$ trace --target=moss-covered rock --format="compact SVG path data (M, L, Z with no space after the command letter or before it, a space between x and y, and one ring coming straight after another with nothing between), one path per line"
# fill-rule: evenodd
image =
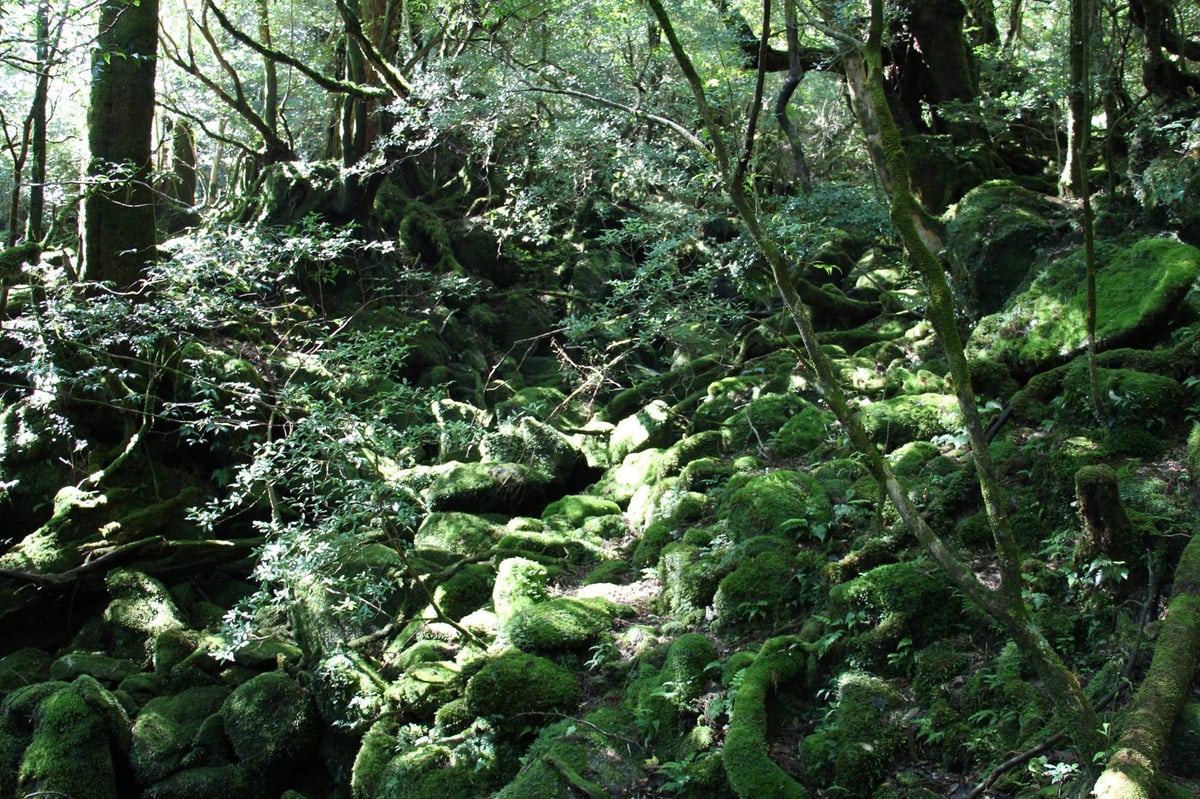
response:
M50 674L51 656L41 649L26 646L0 658L0 695L7 692L49 679Z
M140 671L142 666L132 661L96 653L80 652L72 652L59 657L50 665L50 678L56 680L69 682L82 675L86 674L109 687L114 687L127 677Z
M221 685L188 689L178 694L151 699L138 713L132 729L132 744L130 760L135 779L142 785L148 785L162 780L182 767L202 724L218 711L231 690ZM193 766L209 766L222 764L192 762Z
M1083 255L1081 250L1047 264L1025 291L1014 296L1003 309L982 319L971 335L967 347L969 355L992 357L1027 375L1067 361L1086 347L1086 297ZM1122 346L1163 327L1200 273L1200 249L1167 239L1143 239L1127 249L1099 248L1099 268L1096 278L1097 306L1102 309L1097 320L1096 343L1099 350Z
M705 608L712 602L722 574L715 564L703 558L699 547L678 541L664 549L658 562L658 574L662 589L659 600L673 617L685 623L694 623L703 619Z
M500 625L506 625L517 612L547 599L549 595L546 589L549 573L546 567L532 560L514 557L506 559L500 563L494 583L492 594L493 606Z
M438 584L434 590L434 600L445 614L452 619L458 619L481 607L491 599L493 586L496 572L490 564L480 563L468 563L455 570L451 576Z
M892 770L901 747L906 740L900 718L902 705L900 696L888 683L872 675L851 671L838 679L837 702L831 731L834 749L833 762L836 784L849 796L867 799Z
M620 507L610 499L588 495L568 495L547 505L542 514L542 519L551 519L558 516L564 517L571 525L582 526L588 518L610 515L619 515L621 511Z
M504 628L506 636L515 646L524 651L543 654L556 652L585 650L596 642L602 634L608 630L620 608L605 600L597 598L584 599L567 597L559 597L531 605L515 612Z
M737 412L727 417L723 422L726 449L730 452L754 451L764 453L770 451L772 439L780 432L789 420L811 406L806 400L794 394L764 394L748 403Z
M517 421L501 423L497 431L485 434L480 444L481 461L493 463L516 463L527 467L555 482L568 483L576 468L584 462L584 455L567 437L553 427L530 417L523 417Z
M818 525L830 523L832 516L832 505L822 485L809 474L786 470L777 470L761 474L748 474L734 475L728 482L719 504L719 512L727 521L730 538L736 543L761 535L800 535Z
M59 794L81 799L114 799L118 798L117 763L128 752L130 735L128 718L116 698L90 677L83 676L45 698L38 707L33 735L23 755L18 771L18 789L22 795Z
M686 490L680 477L669 477L641 487L630 500L626 516L634 527L645 527L659 522L675 528L696 521L704 516L708 508L708 499L703 493Z
M269 672L257 676L238 686L225 701L221 711L227 736L240 762L270 781L280 780L315 751L318 733L317 714L310 694L283 672Z
M187 769L175 773L165 779L146 788L142 794L143 799L258 799L267 795L267 790L259 774L242 764L225 764L216 766L205 766Z
M186 630L186 623L169 592L161 582L141 572L131 569L116 569L108 574L105 583L112 598L104 613L104 625L109 652L150 666L153 654L153 642L158 635L169 630Z
M473 716L500 716L515 717L523 713L566 712L577 706L581 693L579 682L573 673L540 656L514 651L510 651L490 660L468 681L464 695Z
M940 393L927 393L911 395L901 395L869 404L861 409L860 418L868 434L876 443L889 449L914 440L926 440L942 435L957 433L962 429L962 422L956 399L953 395Z
M389 707L386 683L370 660L354 650L344 649L323 657L312 669L312 694L317 712L326 726L355 733L361 732Z
M714 629L725 635L757 625L773 624L795 611L799 594L794 572L785 548L781 547L773 551L765 551L745 560L720 581L712 602Z
M976 315L995 312L1020 285L1031 268L1037 250L1048 246L1065 231L1070 215L1068 209L1054 199L1023 188L1009 181L991 181L972 189L947 213L946 250L953 278L970 311Z
M667 476L668 472L664 449L652 448L632 453L607 470L596 484L595 489L599 495L610 499L620 505L627 505L639 488Z
M666 402L660 399L652 402L637 412L620 420L612 432L609 445L609 455L612 463L618 463L624 460L629 454L650 448L660 448L668 445L676 438L682 426L675 418Z
M1183 390L1178 381L1168 376L1131 369L1100 369L1096 373L1105 408L1113 425L1136 426L1159 435L1180 418L1186 406ZM1058 409L1060 416L1066 420L1079 424L1095 424L1095 412L1091 394L1089 373L1085 359L1079 359L1068 367L1063 377Z
M471 557L475 557L487 552L503 535L503 527L489 519L475 514L462 512L434 512L427 515L414 535L413 544L417 550L436 550Z
M540 511L557 485L569 481L570 475L551 475L523 464L505 463L450 463L418 471L423 473L414 476L416 480L426 484L421 493L430 511L461 511L471 513L498 513L517 515L530 511Z

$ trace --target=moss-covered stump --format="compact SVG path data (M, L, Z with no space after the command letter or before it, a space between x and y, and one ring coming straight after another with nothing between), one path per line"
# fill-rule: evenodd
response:
M809 474L787 470L778 470L760 474L737 474L729 479L719 505L720 515L727 520L730 538L737 543L762 535L806 537L806 533L819 525L828 524L832 518L832 506L823 486Z
M771 759L768 750L768 704L778 688L803 674L806 662L801 643L796 637L772 638L764 643L753 663L743 671L722 756L728 780L741 799L808 799L809 793Z
M533 714L523 722L535 725L539 723L538 714L569 711L577 705L581 696L579 681L573 673L545 658L513 650L500 655L490 660L468 681L464 695L470 713L475 716L501 716L520 721L521 714Z
M569 651L582 651L593 645L610 627L614 618L621 613L621 607L600 598L586 598L559 597L531 605L515 612L504 627L504 633L512 644L523 651L541 654Z
M967 342L968 355L996 358L1020 374L1028 375L1065 362L1083 351L1086 345L1086 290L1082 249L1048 264L1025 291L1014 296L1002 310L981 320ZM1099 350L1122 346L1164 331L1167 322L1200 273L1200 249L1167 239L1143 239L1125 250L1100 246L1096 286L1098 307L1104 309L1097 320L1096 343Z
M133 725L130 761L134 775L140 785L149 785L162 780L186 766L204 766L223 765L189 757L198 734L204 722L215 715L231 691L226 687L213 686L188 689L176 695L152 698L138 713Z
M317 715L310 694L283 672L269 672L253 678L239 686L226 699L221 710L226 734L239 761L273 785L283 784L316 750L318 734Z
M17 774L19 795L66 795L78 799L117 799L121 794L119 766L129 749L129 721L119 702L94 679L83 676L44 699L38 708L32 737L24 752Z
M1051 243L1066 230L1070 215L1069 209L1055 199L1026 189L1008 181L991 181L972 189L946 215L946 253L954 280L974 315L994 313L1020 285L1033 265L1035 252Z
M1078 514L1082 525L1082 534L1076 541L1075 556L1079 562L1087 563L1102 555L1132 566L1138 564L1144 550L1140 536L1129 516L1120 495L1116 472L1106 464L1082 466L1075 474L1075 490Z

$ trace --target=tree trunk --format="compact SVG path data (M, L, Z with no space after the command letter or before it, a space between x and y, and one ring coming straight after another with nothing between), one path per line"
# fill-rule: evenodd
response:
M1084 533L1076 543L1076 558L1087 563L1101 555L1127 563L1133 563L1138 559L1140 546L1134 535L1134 528L1120 497L1116 473L1106 465L1093 465L1080 468L1074 475L1078 510Z
M39 0L36 15L36 79L33 103L31 108L30 143L30 190L28 212L26 223L26 240L40 242L44 235L45 187L47 151L47 113L51 52L49 16L50 12L49 0Z
M150 178L152 163L151 143L155 98L154 88L157 51L158 0L109 0L101 9L96 51L93 57L91 95L88 119L89 166L88 175L94 182L84 201L84 274L90 279L108 281L123 289L132 287L140 278L146 265L155 258L156 237L154 199Z
M1090 87L1088 60L1090 18L1093 4L1085 0L1071 0L1068 45L1069 82L1067 98L1068 111L1067 151L1062 173L1059 180L1060 195L1064 197L1082 197L1087 173L1086 154L1087 148L1085 139L1090 131L1089 95Z

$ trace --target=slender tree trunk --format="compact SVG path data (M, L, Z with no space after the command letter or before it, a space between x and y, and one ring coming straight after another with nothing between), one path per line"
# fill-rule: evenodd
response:
M794 172L804 194L811 194L813 188L811 175L802 143L787 113L787 107L795 90L799 86L804 74L799 51L799 28L795 4L797 0L785 0L786 32L788 48L789 68L786 79L777 96L774 111L775 117L788 142L792 152Z
M155 102L154 80L156 72L158 0L109 0L101 8L96 52L93 58L91 95L88 119L89 164L88 175L95 182L84 199L84 274L90 279L110 281L120 288L131 288L141 276L145 266L155 258L156 237L154 199L150 181L152 161L151 143Z
M278 92L278 80L277 65L273 59L263 56L263 91L262 116L272 134L278 136L279 105ZM255 6L258 22L259 40L268 48L273 47L269 11L269 0L256 0Z
M39 0L36 13L36 78L33 102L31 109L30 141L30 188L28 212L26 223L26 241L41 241L44 235L45 187L47 151L47 116L48 92L51 64L50 13L49 0Z

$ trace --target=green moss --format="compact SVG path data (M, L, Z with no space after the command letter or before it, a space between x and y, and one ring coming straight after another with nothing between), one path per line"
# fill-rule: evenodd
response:
M281 777L315 751L317 735L317 716L310 694L283 672L269 672L253 678L237 687L223 704L221 714L224 719L226 733L240 762L270 780Z
M794 612L799 593L792 567L786 555L773 551L761 553L746 560L721 580L712 601L713 615L713 627L724 635L756 625L773 624Z
M227 687L214 686L188 689L176 695L151 699L139 712L133 726L130 761L135 777L140 784L147 785L162 780L180 768L189 752L203 722L217 712L230 692Z
M610 437L609 454L611 462L618 463L630 454L649 448L658 448L666 446L678 435L680 426L666 402L660 399L652 402L637 412L618 421Z
M806 799L810 795L771 759L768 750L768 706L777 688L798 677L803 672L805 657L795 657L793 649L801 644L796 638L773 638L764 644L753 664L744 670L722 754L722 758L729 781L740 799L758 799L763 796L778 799Z
M495 572L490 565L481 563L468 563L456 570L450 577L438 584L434 591L434 599L443 612L452 619L458 619L486 604L491 598Z
M464 695L472 716L502 716L515 717L525 712L538 713L572 710L578 703L581 695L580 686L574 674L543 657L515 651L511 651L490 660L468 681Z
M742 409L725 419L725 449L731 452L739 452L747 450L758 452L764 451L772 437L783 428L787 421L810 406L806 400L794 394L766 394L751 401Z
M872 403L862 408L860 418L867 433L875 442L890 448L915 440L927 440L940 435L956 433L962 429L962 422L955 397L949 394L928 393L924 394L903 395Z
M686 490L680 477L669 477L640 488L631 499L626 515L633 526L638 527L662 523L676 527L697 521L705 515L708 509L708 501L705 494Z
M671 686L671 700L683 710L700 696L707 683L706 670L717 659L715 646L707 637L698 633L686 633L675 640L669 647L665 661L660 673L663 684Z
M612 500L590 495L568 495L547 505L542 514L542 519L549 519L556 516L565 517L573 526L582 526L588 518L610 515L619 515L621 511L620 507Z
M223 765L192 768L178 772L144 790L142 794L143 799L257 799L267 794L260 775L242 764L227 764Z
M1169 737L1167 755L1171 771L1180 776L1191 779L1200 778L1200 703L1193 703L1184 704L1176 720Z
M499 540L504 530L501 526L482 516L461 512L434 512L427 515L414 535L413 546L420 550L432 549L472 557L485 553Z
M152 659L154 639L160 634L169 630L181 630L187 627L170 594L161 582L141 572L131 569L116 569L106 576L106 585L112 598L104 613L104 626L111 653L149 665Z
M32 647L25 647L0 658L0 694L48 679L51 660L51 656L42 650Z
M568 438L551 426L530 417L523 417L515 422L502 422L497 431L485 434L480 444L481 461L495 463L512 463L524 465L538 474L556 478L567 478L583 459L583 455Z
M894 765L898 753L905 740L904 732L894 716L901 703L899 694L884 681L869 674L851 672L841 676L838 681L837 704L834 714L832 729L835 749L833 759L836 784L850 797L870 797L873 791L886 777Z
M968 341L968 354L994 357L1025 375L1065 361L1084 350L1086 342L1086 297L1082 248L1049 264L1023 293L1015 296L1002 311L982 319ZM1097 306L1102 310L1097 321L1096 342L1100 349L1112 348L1162 323L1183 298L1200 273L1200 250L1172 240L1149 238L1121 250L1100 246L1096 291Z
M635 573L629 563L623 560L613 560L603 561L582 580L585 585L604 583L626 584L634 577Z
M51 664L50 675L52 679L68 682L81 675L87 674L102 683L111 687L118 684L127 677L142 670L139 664L132 661L99 654L83 652L73 652L62 656Z
M523 651L539 653L586 650L610 627L620 609L611 602L597 598L580 599L565 597L558 597L526 607L515 612L503 630L512 643Z
M820 450L829 437L828 428L833 420L832 415L813 405L809 404L792 416L776 431L770 436L769 449L775 457L787 459L810 458Z
M667 472L663 449L652 448L630 454L615 466L607 470L595 486L597 493L612 500L620 505L627 505L641 485L652 483L665 476Z
M18 771L18 784L22 794L57 793L71 796L75 799L117 799L117 778L114 756L128 745L129 734L128 719L116 699L94 680L84 676L46 698L39 706L36 725Z
M658 575L662 588L659 600L673 617L690 624L703 619L705 609L712 600L722 575L713 563L701 557L701 550L696 546L678 542L669 545L664 549L658 563Z
M937 642L922 649L918 655L915 675L913 681L913 692L918 699L924 702L931 702L959 675L965 670L969 663L968 657L951 643Z
M675 540L674 527L665 521L657 521L648 526L639 538L633 554L633 564L635 568L649 568L655 566L664 548Z
M669 447L664 456L664 461L669 472L673 472L681 470L696 461L703 459L718 458L722 455L724 448L723 436L717 431L707 431L686 436Z
M793 534L800 535L815 525L828 524L832 518L832 505L822 485L810 475L788 470L779 470L762 474L736 475L729 480L719 506L719 513L727 522L731 539L738 542L761 535Z
M505 626L516 612L548 598L546 587L549 573L546 567L534 561L522 558L508 558L500 563L494 583L492 596L495 612L500 623Z

